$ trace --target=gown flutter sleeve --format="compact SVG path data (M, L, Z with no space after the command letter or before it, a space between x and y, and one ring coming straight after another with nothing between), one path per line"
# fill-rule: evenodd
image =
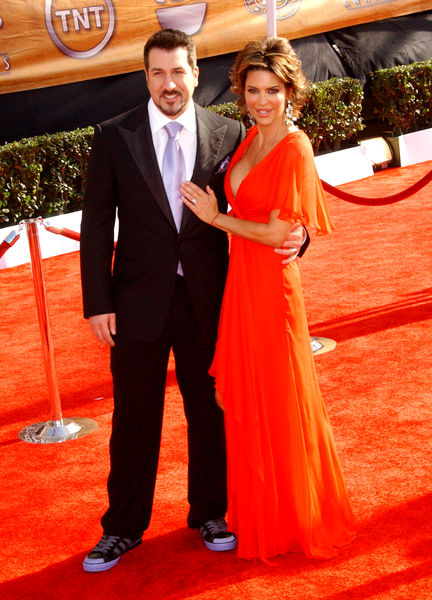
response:
M269 199L272 209L280 209L279 218L288 221L297 221L315 230L318 235L328 233L334 229L329 216L324 191L316 169L311 143L305 133L301 131L291 133L279 143L273 158L273 164L269 170Z

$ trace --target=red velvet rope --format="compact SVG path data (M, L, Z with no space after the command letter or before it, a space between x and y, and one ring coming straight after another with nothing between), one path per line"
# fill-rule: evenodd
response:
M77 232L67 228L57 228L52 226L48 226L46 225L45 227L47 231L60 235L76 241L80 241L80 234Z
M20 235L17 231L13 231L9 233L9 235L1 242L0 247L0 260L4 254L17 242L20 237Z
M373 206L380 206L395 203L404 199L414 194L428 184L432 179L432 170L424 176L417 182L401 192L380 198L370 198L354 195L334 187L321 179L324 190L339 198L355 204Z

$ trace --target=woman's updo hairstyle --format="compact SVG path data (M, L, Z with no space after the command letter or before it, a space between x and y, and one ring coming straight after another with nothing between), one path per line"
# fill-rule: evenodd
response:
M238 96L237 103L242 112L246 113L245 90L245 85L247 74L250 70L269 70L285 83L286 89L291 91L290 99L293 106L293 117L298 117L305 101L308 84L301 68L301 62L289 42L284 38L274 37L276 38L266 38L262 40L249 42L238 54L230 74L231 89Z

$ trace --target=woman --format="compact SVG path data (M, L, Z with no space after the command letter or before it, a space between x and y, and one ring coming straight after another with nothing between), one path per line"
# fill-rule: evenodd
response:
M351 541L353 519L327 415L317 381L306 318L298 267L295 261L282 267L274 249L280 246L294 223L299 221L324 235L332 229L320 181L316 172L311 145L306 135L292 124L304 101L306 84L299 60L288 42L280 38L269 38L259 42L250 42L238 55L230 78L240 107L247 110L256 123L234 155L225 178L226 195L233 211L228 215L219 213L215 196L209 187L204 191L189 182L182 185L183 202L202 220L231 234L230 264L222 308L216 351L211 371L215 377L217 398L225 413L229 477L228 525L238 535L238 556L246 558L268 558L294 550L302 550L308 557L327 558L336 555L336 548Z

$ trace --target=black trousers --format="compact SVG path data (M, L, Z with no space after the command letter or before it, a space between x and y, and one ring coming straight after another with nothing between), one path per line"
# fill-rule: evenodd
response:
M223 414L217 406L214 397L214 381L208 374L214 351L214 344L204 340L197 323L183 278L178 276L169 316L162 336L157 341L150 343L126 340L117 335L111 353L111 366L114 388L114 407L110 448L111 469L108 480L109 507L101 522L105 533L135 538L140 536L149 525L152 508L160 445L167 368L170 350L174 351L177 379L183 400L188 429L188 496L189 506L188 525L195 529L206 520L224 516L227 508L226 487L226 459Z

